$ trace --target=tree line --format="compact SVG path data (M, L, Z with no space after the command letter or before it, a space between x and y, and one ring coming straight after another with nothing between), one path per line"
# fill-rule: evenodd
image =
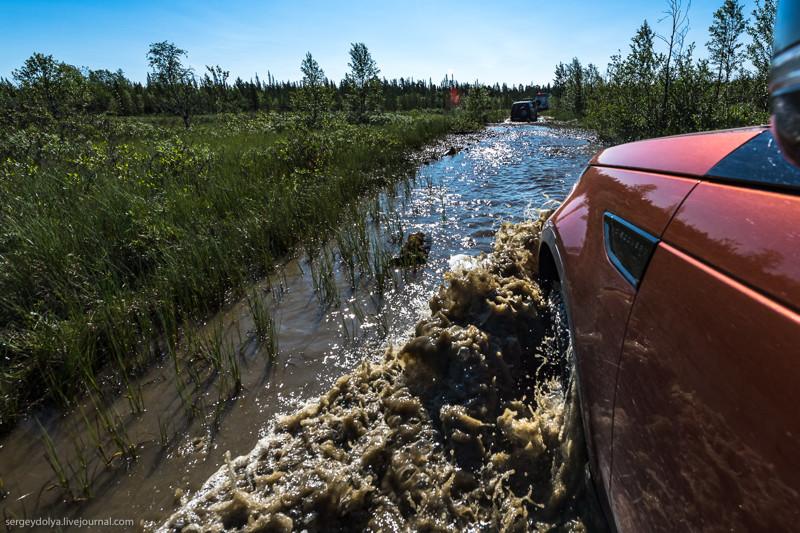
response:
M496 84L490 88L478 83L460 83L446 76L439 82L406 78L388 80L379 76L380 72L365 43L354 43L350 51L349 73L338 83L326 77L323 69L309 52L301 63L302 81L278 81L268 71L266 79L231 79L230 72L218 65L206 67L202 75L186 65L187 51L168 41L151 44L146 56L150 69L145 83L130 81L122 71L80 69L37 51L20 68L13 71L11 79L0 78L0 125L22 127L27 124L50 120L60 121L69 117L102 115L133 116L166 114L179 116L188 128L193 116L219 113L300 111L309 115L309 122L316 124L329 112L346 112L352 122L364 121L383 111L442 110L460 106L473 88L480 87L489 108L508 109L513 101L549 90L550 86Z
M695 59L696 43L686 43L691 1L669 0L660 22L666 21L668 30L664 34L656 32L646 20L632 37L627 55L613 55L604 75L594 64L583 65L577 57L570 64L559 63L555 70L551 103L555 113L562 116L580 118L602 137L619 141L764 123L768 122L769 104L767 89L772 49L772 37L777 0L758 0L749 18L745 18L740 0L726 0L714 14L707 43L708 58ZM660 40L664 51L655 50ZM744 67L748 60L753 70Z
M604 138L620 141L762 123L768 121L769 103L767 91L776 0L757 0L750 17L744 18L741 0L725 0L714 16L706 44L708 58L695 59L696 43L686 43L691 0L668 0L660 22L666 22L667 31L661 34L645 21L632 37L627 55L620 52L612 57L603 75L595 64L584 66L578 58L556 66L552 85L521 85L460 83L446 76L439 82L409 78L391 79L379 78L380 70L364 43L354 43L350 51L349 73L339 82L329 79L309 51L301 63L302 81L277 81L268 71L267 79L231 80L230 72L218 65L205 67L201 75L185 64L188 52L167 41L151 44L146 56L150 69L145 84L128 80L122 71L81 69L36 52L8 79L0 77L0 126L8 131L35 125L66 122L75 117L169 115L179 116L187 128L196 115L247 112L298 112L308 125L319 126L334 112L355 123L379 120L381 112L466 108L466 124L473 125L506 114L514 101L533 97L540 92L551 92L551 109L557 117L578 118ZM744 67L746 60L753 70Z

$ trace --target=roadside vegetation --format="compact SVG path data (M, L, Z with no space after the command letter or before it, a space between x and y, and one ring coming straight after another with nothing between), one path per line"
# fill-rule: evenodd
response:
M549 86L496 84L487 87L478 82L463 83L446 76L438 82L408 78L393 79L379 78L380 72L363 43L355 43L351 52L351 72L339 83L325 77L321 67L308 53L303 63L303 82L278 81L268 72L265 81L257 75L249 80L231 79L230 73L218 65L205 67L205 72L197 72L184 65L189 53L167 41L152 44L145 57L152 69L146 84L128 80L122 71L79 69L45 54L35 53L8 79L0 78L0 126L19 128L44 115L57 120L81 114L127 117L174 115L180 117L186 127L190 127L195 117L218 114L307 112L315 115L307 97L313 93L315 100L329 112L346 114L351 122L364 123L380 119L381 113L427 110L452 111L458 115L473 88L479 88L485 92L493 118L507 114L513 102L549 90Z
M148 361L140 341L151 336L149 351L157 350L159 336L187 319L200 319L215 309L227 298L270 270L275 260L298 244L314 245L337 225L343 204L405 175L404 153L449 130L443 115L421 113L388 117L385 125L355 125L334 121L324 130L307 129L294 117L267 115L202 118L189 131L152 121L131 120L72 125L73 131L22 131L6 141L0 172L0 253L0 315L3 358L1 390L4 428L27 403L49 398L68 406L75 394L90 386L98 368L112 357L126 372Z
M153 357L170 350L169 342L188 321L200 321L270 271L277 260L297 246L318 247L339 223L344 205L408 175L407 153L450 131L474 127L488 119L485 88L468 89L468 108L448 111L449 85L442 89L423 84L402 87L394 101L415 102L403 111L386 111L385 83L378 81L378 68L363 43L352 45L351 75L336 89L309 53L301 65L301 84L227 83L227 73L215 66L200 82L183 63L186 53L171 43L153 43L147 56L152 70L146 87L128 82L120 73L84 71L37 53L0 86L0 362L0 432L8 431L28 406L48 400L69 408L78 396L102 391L97 372L111 364L114 369L112 383L121 393L131 394L129 378L146 367Z
M632 38L627 55L622 53L612 56L604 74L592 63L584 67L577 57L570 63L557 65L552 89L551 114L560 119L580 119L603 138L615 141L628 141L658 136L769 123L769 102L767 89L772 50L772 35L776 5L776 0L758 0L749 18L745 17L741 0L725 0L714 16L706 45L708 58L696 59L696 43L685 42L689 26L690 1L668 0L658 22L666 31L659 33L646 20Z

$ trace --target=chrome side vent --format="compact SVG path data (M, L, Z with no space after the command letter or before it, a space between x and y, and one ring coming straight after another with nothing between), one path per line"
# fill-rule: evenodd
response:
M609 260L625 279L637 290L645 270L659 239L619 217L606 211L604 218L605 249Z

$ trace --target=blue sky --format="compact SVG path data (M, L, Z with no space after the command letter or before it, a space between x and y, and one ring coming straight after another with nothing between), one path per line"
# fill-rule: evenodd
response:
M578 57L584 65L594 63L604 72L611 55L621 49L626 54L632 36L645 19L660 33L668 32L667 22L659 23L668 1L625 0L621 1L575 0L522 1L502 0L435 2L428 0L409 0L404 2L280 0L106 1L0 0L0 77L7 77L35 52L53 55L55 59L83 68L122 70L129 79L144 82L148 70L146 55L150 43L167 40L188 51L187 63L199 74L205 73L205 65L219 65L234 77L266 79L268 70L277 80L300 80L300 63L309 50L330 79L340 81L348 69L350 43L365 42L384 77L442 80L449 71L461 82L506 83L547 83L552 81L555 64ZM697 55L703 55L713 14L724 0L694 0L689 12L691 30L687 41L697 43ZM743 1L746 17L753 11L754 0Z

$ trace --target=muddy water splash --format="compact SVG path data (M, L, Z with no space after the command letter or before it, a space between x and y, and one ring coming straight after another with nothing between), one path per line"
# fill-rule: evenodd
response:
M364 361L352 374L342 377L328 393L296 413L280 419L249 455L231 459L163 526L160 531L297 531L301 530L434 531L473 531L584 530L591 522L582 492L584 463L575 406L553 370L563 363L546 325L547 303L535 281L537 245L543 217L534 222L503 225L496 240L494 254L483 266L447 273L446 284L430 301L431 315L417 323L415 337L401 348L388 351L381 362Z

